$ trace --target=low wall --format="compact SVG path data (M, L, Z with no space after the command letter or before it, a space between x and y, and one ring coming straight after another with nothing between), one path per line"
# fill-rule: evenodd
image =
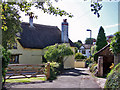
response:
M85 62L81 61L75 61L74 66L76 68L85 68Z

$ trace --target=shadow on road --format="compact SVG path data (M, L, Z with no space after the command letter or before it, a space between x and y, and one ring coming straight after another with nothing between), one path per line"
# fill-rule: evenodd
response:
M86 70L73 69L67 69L65 70L64 70L63 74L60 75L63 76L75 76L86 75L90 75L84 72Z

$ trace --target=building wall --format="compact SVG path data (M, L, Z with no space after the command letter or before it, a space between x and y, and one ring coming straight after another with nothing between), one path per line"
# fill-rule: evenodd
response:
M85 54L82 53L82 50L79 51L85 56L87 56L88 59L90 55L90 49L85 49Z
M17 47L18 49L18 50L23 54L19 56L19 64L42 64L42 60L43 50L41 49L34 49L24 48L18 43Z
M21 54L23 54L19 56L19 64L42 64L42 55L44 55L44 50L42 49L37 49L23 48L19 42L17 42L17 50L11 50L13 52L14 51L14 53L18 53L19 52ZM66 56L64 59L64 68L74 68L74 55L69 55L71 56ZM74 47L72 47L73 52L75 52Z
M74 61L74 55L72 55L64 57L64 60L62 61L66 61L64 63L64 67L65 69L70 68L74 68L74 63L75 59ZM73 46L72 49L74 53L75 51L74 47Z
M90 49L86 49L86 55L88 59L90 55Z
M74 67L77 68L85 68L85 62L81 61L75 61Z

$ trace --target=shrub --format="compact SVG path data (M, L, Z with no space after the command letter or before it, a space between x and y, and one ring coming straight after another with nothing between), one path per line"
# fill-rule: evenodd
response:
M55 62L51 62L50 65L50 75L49 80L53 80L57 78L57 76L60 72L60 70L58 70L60 66L60 64Z
M120 53L120 48L119 50L120 46L120 32L117 32L113 35L115 35L112 39L111 43L110 44L110 48L111 48L113 53L116 54Z
M120 88L120 63L114 67L107 76L107 79L105 84L105 88Z
M76 53L75 55L75 59L86 59L86 57L81 53Z

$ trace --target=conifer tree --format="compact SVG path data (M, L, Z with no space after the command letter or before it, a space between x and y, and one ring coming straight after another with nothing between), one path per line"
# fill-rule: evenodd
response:
M101 26L99 30L98 37L97 35L96 47L97 45L96 50L98 51L103 48L103 47L107 45L107 42L106 37L104 32L104 28Z

